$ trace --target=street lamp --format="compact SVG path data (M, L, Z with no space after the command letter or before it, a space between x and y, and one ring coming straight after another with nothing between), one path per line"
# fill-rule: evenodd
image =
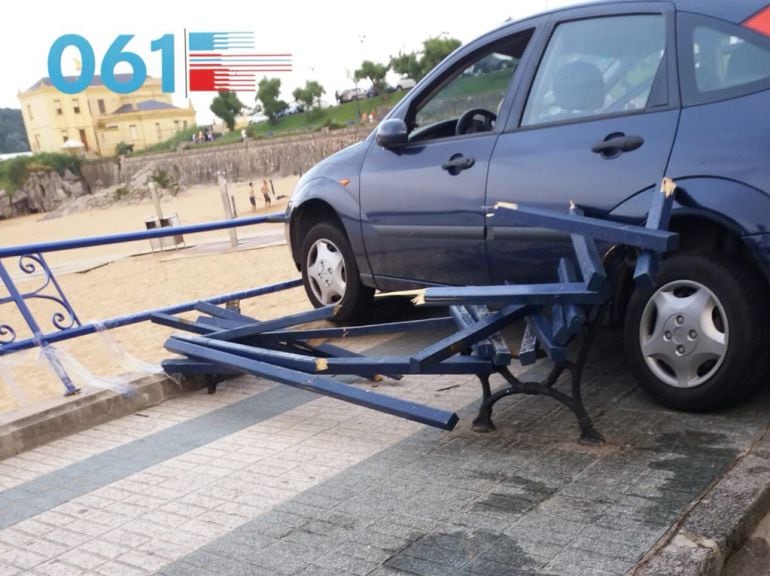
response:
M354 74L354 83L356 88L354 95L354 99L356 107L356 121L358 124L361 120L361 116L358 89L358 80Z
M355 90L354 97L356 105L356 123L361 122L361 115L359 99L358 84L359 81L354 71L354 76ZM360 55L364 54L363 53L363 45L366 38L366 34L359 34L358 39L361 46Z

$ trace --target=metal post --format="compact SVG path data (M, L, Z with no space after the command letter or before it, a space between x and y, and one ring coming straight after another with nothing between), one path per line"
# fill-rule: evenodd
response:
M223 172L218 172L218 181L222 203L224 210L226 219L233 219L232 207L230 201L230 197L227 186L227 182L224 176ZM232 247L238 247L238 240L237 231L233 228L229 229L230 242Z
M161 228L163 218L163 214L159 198L156 187L154 182L149 182L148 185L150 191L156 214L157 220L157 226Z
M0 277L5 285L10 295L31 331L36 344L40 347L45 358L49 363L56 376L62 381L67 391L64 395L72 395L80 391L74 384L57 357L54 349L49 346L43 337L43 333L29 308L26 303L23 296L18 290L2 262L0 260Z

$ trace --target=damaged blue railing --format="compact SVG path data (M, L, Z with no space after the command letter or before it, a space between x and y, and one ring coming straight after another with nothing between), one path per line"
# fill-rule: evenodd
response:
M355 387L335 379L339 374L377 380L383 377L399 379L401 375L474 374L482 386L482 403L471 427L480 433L495 430L491 412L496 402L513 394L547 395L573 411L580 429L580 442L595 444L604 442L584 404L581 390L585 363L604 310L615 293L613 282L626 274L627 263L636 260L632 275L637 286L653 287L660 256L677 248L679 236L668 229L676 184L666 177L652 200L645 227L585 216L580 208L572 204L567 213L499 202L486 216L495 227L532 226L550 228L571 234L573 257L562 257L557 272L559 282L544 284L430 287L418 293L415 303L449 309L448 317L351 327L300 328L309 322L334 317L335 305L264 322L217 307L200 307L206 315L190 321L165 314L154 315L152 321L193 333L172 335L165 343L166 349L180 356L162 362L166 373L203 376L213 393L218 378L243 372L446 430L452 430L459 418L454 412ZM366 355L329 343L318 344L318 337L349 342L354 336L422 330L435 338L436 327L455 331L413 351L394 356ZM549 373L539 380L520 380L509 368L514 356L500 331L522 320L526 325L517 358L522 365L534 364L540 352L552 361ZM506 384L493 392L490 383L491 375L500 375ZM597 247L598 239L614 246L603 258ZM563 374L569 376L570 390L557 389Z
M269 223L284 222L284 216L281 212L267 215L234 219L191 225L158 228L150 230L38 243L0 248L0 278L8 294L0 298L0 305L14 304L32 336L25 338L19 338L22 329L0 319L0 356L27 349L38 347L66 389L66 396L78 391L50 344L98 332L96 330L115 328L145 321L155 314L173 314L193 310L200 300L191 301L106 319L98 322L82 323L77 314L44 257L45 253L191 234ZM211 297L203 301L214 304L244 299L300 286L300 278ZM20 290L2 260L17 257L19 270L26 276L42 274L40 286L30 290ZM58 308L48 320L44 321L35 316L29 304L32 300L45 300L53 303Z

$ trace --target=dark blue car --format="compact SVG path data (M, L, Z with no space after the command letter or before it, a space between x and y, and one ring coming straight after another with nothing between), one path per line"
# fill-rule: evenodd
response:
M648 392L666 405L689 410L713 409L739 399L767 374L769 365L770 237L770 7L761 0L678 0L641 2L605 2L556 11L503 26L458 49L426 76L395 108L366 140L335 154L303 176L290 202L288 231L292 252L313 305L340 303L339 320L362 319L374 293L436 284L457 285L554 281L557 259L570 251L564 237L549 230L532 228L496 229L486 224L485 213L499 200L566 211L571 200L591 215L637 223L644 222L651 195L664 175L673 178L680 186L671 227L681 234L681 248L662 263L656 291L636 291L629 276L618 279L613 315L623 326L629 364Z

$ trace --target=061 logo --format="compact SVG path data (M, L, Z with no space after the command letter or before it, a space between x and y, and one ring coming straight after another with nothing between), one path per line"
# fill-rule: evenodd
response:
M185 50L184 64L185 92L226 90L255 91L257 86L257 75L272 72L291 72L291 53L255 53L254 32L188 32L184 30ZM49 50L48 59L48 74L54 87L65 94L76 94L86 89L94 79L96 71L96 57L93 47L84 36L76 34L65 34L56 39ZM137 90L142 86L147 76L147 65L139 54L127 49L127 45L134 38L134 34L119 34L102 57L100 75L104 86L115 93L127 94ZM175 92L175 54L173 34L165 34L150 42L151 52L159 52L161 63L161 87L163 92ZM61 64L63 52L72 46L80 52L80 74L74 78L63 74ZM120 64L126 64L131 70L128 80L122 73L119 78L115 68Z

